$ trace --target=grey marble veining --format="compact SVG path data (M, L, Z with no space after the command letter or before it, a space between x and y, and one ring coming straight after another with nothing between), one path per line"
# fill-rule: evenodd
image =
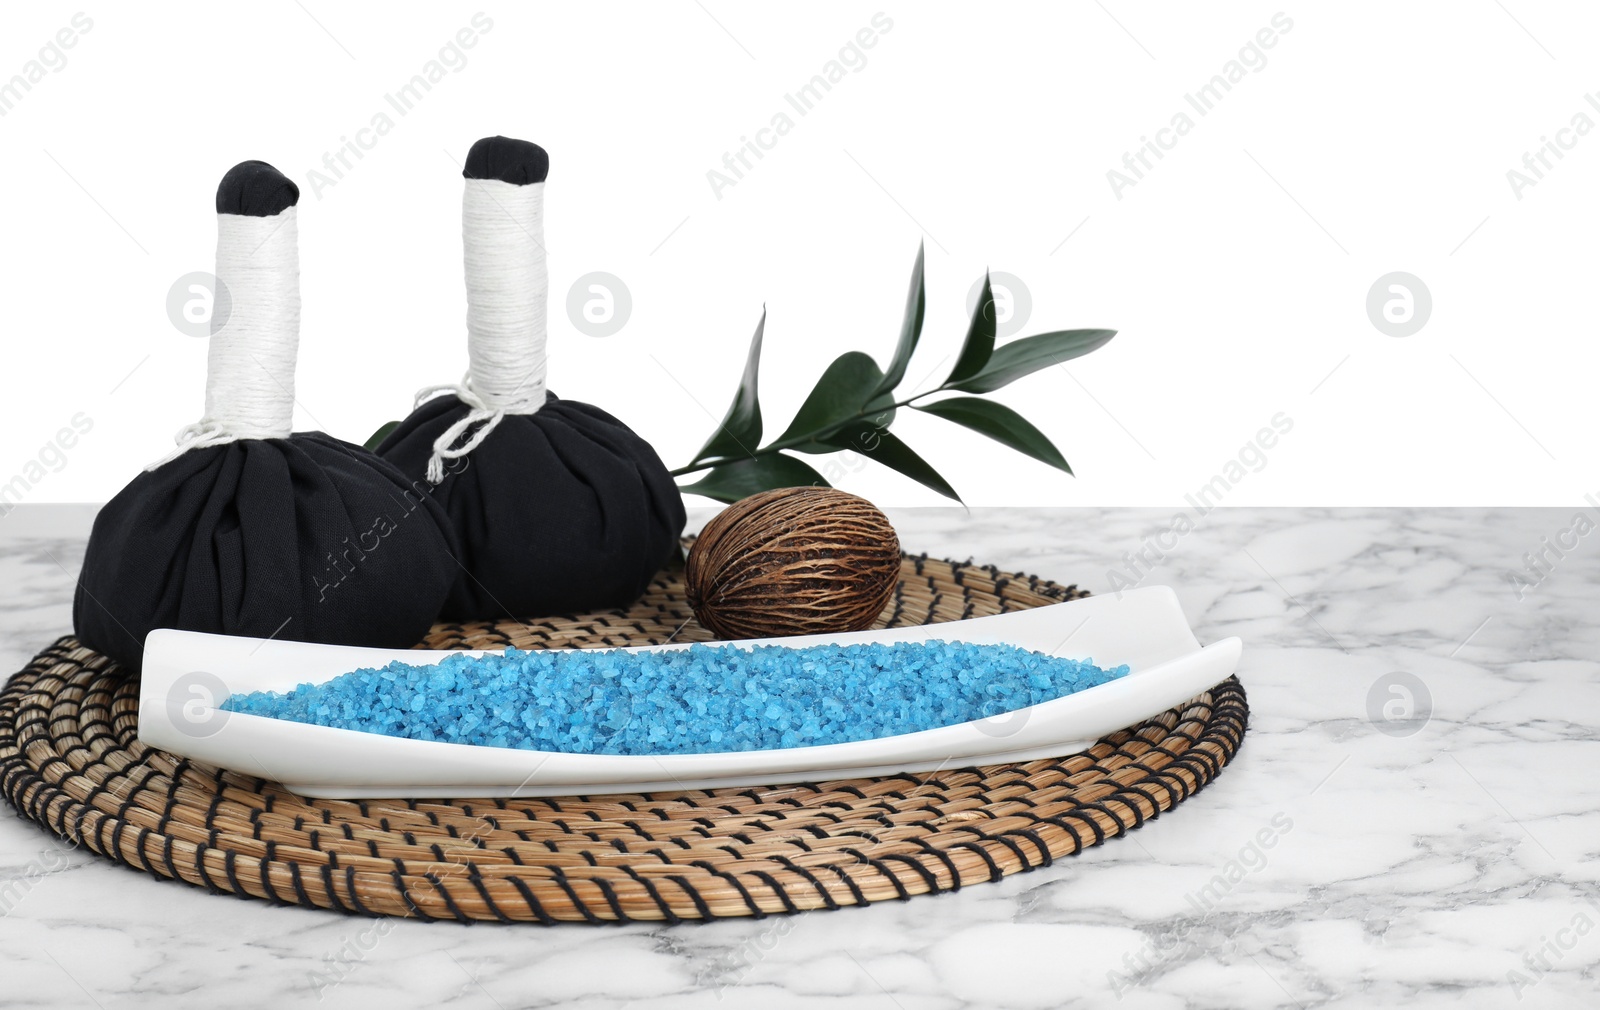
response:
M0 1001L9 1006L261 1005L666 1008L709 1006L865 1008L1061 1007L1595 1007L1600 997L1600 534L1572 535L1573 510L1217 509L1176 533L1171 509L900 510L891 514L908 549L993 563L1102 591L1126 581L1175 586L1202 642L1237 634L1247 643L1240 675L1251 697L1252 727L1238 758L1209 789L1144 828L1053 867L940 896L787 918L674 927L524 928L358 919L234 899L151 878L67 847L8 811L0 815ZM11 671L70 626L71 591L92 509L26 508L0 519L0 658Z

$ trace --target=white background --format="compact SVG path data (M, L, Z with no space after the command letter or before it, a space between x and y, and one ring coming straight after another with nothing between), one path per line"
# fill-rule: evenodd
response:
M763 302L769 307L763 390L769 434L777 433L831 356L854 347L888 358L918 241L927 242L928 322L910 382L947 370L965 327L965 294L986 267L1020 276L1032 294L1030 331L1103 325L1121 332L1103 351L1021 381L997 394L1047 431L1078 471L1073 479L931 417L907 416L895 428L975 504L1180 504L1280 410L1295 428L1226 498L1228 504L1576 504L1600 489L1595 463L1594 231L1600 131L1583 138L1519 201L1505 174L1587 106L1584 92L1599 89L1600 9L1528 2L1150 7L1125 3L975 4L821 3L766 9L715 0L638 4L347 4L274 2L170 8L9 3L0 16L0 81L19 71L81 10L94 25L0 121L4 396L0 483L20 472L79 410L95 427L27 496L32 501L104 501L201 412L206 342L176 332L164 306L174 279L213 266L215 183L236 160L267 159L300 183L304 310L296 424L357 441L407 409L415 387L457 378L464 367L459 160L475 138L496 132L538 141L552 153L546 230L552 276L552 389L618 413L677 466L692 455L726 407ZM894 24L851 72L736 186L715 196L706 174L777 111L881 10ZM603 340L578 334L563 311L567 287L591 270L617 274L632 290L633 318ZM1432 290L1433 316L1413 337L1386 337L1367 319L1366 292L1381 274L1413 272ZM1203 119L1183 102L1281 11L1294 21L1266 58ZM384 102L480 12L494 21L461 66L402 118ZM1138 185L1114 195L1106 172L1182 110L1196 125ZM314 195L307 172L383 110L396 124L338 184ZM837 482L884 504L935 504L936 495L859 459Z

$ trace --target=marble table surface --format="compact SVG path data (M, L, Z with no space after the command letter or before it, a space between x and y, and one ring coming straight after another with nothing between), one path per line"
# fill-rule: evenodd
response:
M1210 788L1144 828L1050 867L945 895L787 918L671 927L511 927L362 919L217 896L131 871L64 845L7 807L0 814L0 1002L7 1006L284 1006L669 1008L731 1006L955 1010L964 1007L1595 1007L1600 1001L1600 534L1587 537L1596 510L1252 509L1217 509L1178 534L1169 509L900 510L891 514L909 550L976 559L1105 592L1121 580L1174 586L1202 642L1240 635L1253 721L1240 755ZM12 672L70 626L69 599L93 509L39 505L0 518L0 663Z

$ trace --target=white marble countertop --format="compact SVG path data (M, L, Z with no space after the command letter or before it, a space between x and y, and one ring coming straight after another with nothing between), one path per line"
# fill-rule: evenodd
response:
M1105 592L1130 551L1156 562L1142 583L1175 586L1202 642L1237 634L1247 643L1240 674L1252 702L1251 728L1239 757L1207 790L1142 829L1054 866L950 894L780 919L668 927L511 927L362 919L233 899L149 877L64 846L7 807L0 814L0 1003L9 1006L279 1006L680 1008L806 1005L825 1008L1128 1007L1595 1007L1600 997L1600 545L1571 531L1575 510L1218 509L1173 537L1170 510L938 510L892 512L907 549L994 563ZM0 666L11 673L70 626L70 596L92 509L34 506L0 518ZM1541 550L1546 572L1511 580Z

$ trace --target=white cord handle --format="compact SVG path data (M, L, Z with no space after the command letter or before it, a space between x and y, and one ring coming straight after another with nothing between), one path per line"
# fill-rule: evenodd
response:
M176 449L146 469L154 470L190 450L245 439L281 438L293 431L294 379L299 334L301 303L299 283L297 208L292 206L271 217L219 213L216 267L219 300L226 291L231 311L210 337L205 405L203 419L178 431Z
M469 372L460 385L428 387L418 393L416 404L444 392L452 392L472 409L436 439L426 473L431 484L443 481L445 460L462 457L481 444L507 414L533 414L545 404L548 277L543 235L543 182L520 185L493 179L466 179L463 203L463 238L468 307ZM471 435L461 446L454 445L471 429Z

